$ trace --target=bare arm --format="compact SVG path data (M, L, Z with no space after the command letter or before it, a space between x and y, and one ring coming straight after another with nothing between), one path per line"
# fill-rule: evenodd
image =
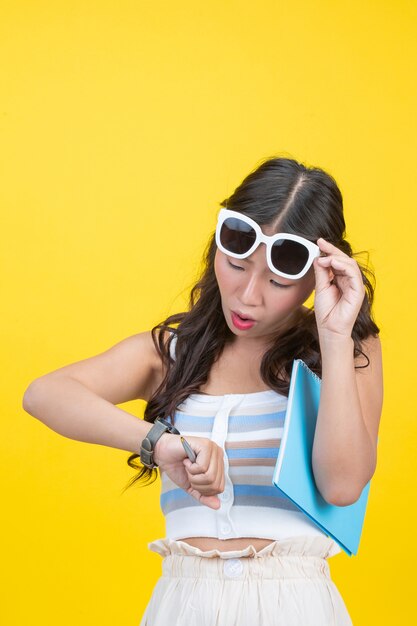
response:
M136 399L148 399L156 386L160 375L160 361L149 331L125 339L106 351L96 356L71 364L35 379L26 390L23 400L23 408L54 431L71 439L108 446L128 451L139 453L141 442L153 425L114 405Z
M322 339L321 346L323 370L319 412L313 446L313 470L317 486L327 501L340 506L344 506L354 503L360 496L363 489L375 472L377 460L377 440L383 400L383 383L381 345L379 338L369 338L365 343L366 350L370 363L368 367L355 370L353 355L353 341L350 337L331 340Z
M139 453L141 441L145 438L148 431L153 425L119 408L91 391L78 381L66 375L56 377L46 378L33 383L28 395L24 397L23 407L27 412L41 421L47 426L56 432L69 438L85 442L99 444L133 452Z
M113 447L139 454L141 442L153 425L119 408L114 405L136 399L148 400L159 385L163 371L160 357L153 343L150 331L126 338L102 354L66 366L32 381L24 395L23 408L54 431L71 439ZM180 487L201 503L215 509L219 508L221 502L216 495L224 490L224 470L223 449L208 438L186 437L197 455L195 464L189 461L178 436L165 433L160 437L155 446L154 459L158 466Z
M317 487L327 501L338 506L347 506L357 501L376 469L378 433L382 410L383 392L382 352L379 336L370 335L362 344L369 361L368 368L355 368L363 358L354 356L353 329L366 296L366 291L362 273L357 261L327 241L320 237L317 242L322 252L326 254L315 259L313 264L316 278L314 308L319 337L322 362L322 386L312 454L312 466Z

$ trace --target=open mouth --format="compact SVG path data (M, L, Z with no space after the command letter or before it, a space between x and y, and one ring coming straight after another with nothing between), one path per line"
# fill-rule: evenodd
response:
M245 317L233 311L231 313L232 322L234 326L240 330L248 330L253 327L256 323L256 321L251 318L245 316Z
M235 311L232 311L238 318L244 321L255 321L254 319L248 316L245 316Z

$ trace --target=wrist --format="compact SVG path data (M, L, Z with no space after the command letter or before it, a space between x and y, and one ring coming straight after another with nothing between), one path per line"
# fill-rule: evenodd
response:
M142 440L140 450L140 457L142 464L152 470L158 464L154 456L155 449L158 442L167 432L170 433L180 434L178 430L167 420L159 416L157 416L153 425L149 430L145 438Z
M319 341L320 345L353 345L354 343L353 339L351 334L344 334L326 330L320 331L320 329L318 333Z
M320 335L319 338L321 358L323 367L329 364L333 366L335 362L345 358L352 358L353 362L354 350L354 339L350 336L345 336L334 333L327 333L324 335Z
M169 433L164 433L157 441L154 447L153 458L155 463L159 466L163 460L165 456L164 451L166 447L166 443L169 437L172 437L173 435Z

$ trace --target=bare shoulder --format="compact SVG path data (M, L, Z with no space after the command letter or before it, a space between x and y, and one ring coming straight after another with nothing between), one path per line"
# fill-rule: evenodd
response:
M148 400L159 385L164 375L162 360L153 340L152 332L148 330L135 334L123 339L99 354L70 364L53 371L35 380L34 383L53 377L62 376L69 376L77 380L98 395L116 405L136 399ZM170 333L165 330L164 341L168 339Z

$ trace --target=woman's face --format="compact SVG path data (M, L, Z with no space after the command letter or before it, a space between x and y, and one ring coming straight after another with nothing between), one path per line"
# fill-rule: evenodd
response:
M267 346L273 342L277 335L291 325L298 316L302 305L313 291L315 284L314 269L312 265L305 276L297 280L292 280L281 277L271 272L267 264L265 246L262 242L253 253L245 259L236 259L225 254L217 248L214 263L214 268L221 296L222 306L226 321L231 331L237 336ZM256 322L249 328L238 327L243 324L232 312L251 318ZM264 227L262 229L265 234L274 234Z

